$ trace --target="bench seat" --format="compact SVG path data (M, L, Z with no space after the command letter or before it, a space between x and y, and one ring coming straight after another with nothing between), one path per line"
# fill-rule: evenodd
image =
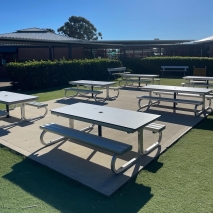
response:
M202 97L198 94L186 93L177 93L177 96L181 96L196 97ZM171 95L175 94L173 92L169 92L157 91L153 91L153 93L158 94L162 94ZM211 95L212 94L208 95L205 95L205 98L208 99L212 99L213 98L213 94Z
M209 87L213 86L213 83L208 83L210 84L204 83L181 83L182 86L197 87L195 86L201 87L199 86L204 87Z
M25 114L24 117L24 119L27 120L31 120L45 117L48 112L48 107L47 109L48 104L40 102L34 101L30 102L27 102L26 105L33 107L35 107L39 109L43 108L45 109L44 114L41 115L36 117L30 118L31 119L26 118Z
M154 123L150 123L149 125L145 126L145 128L143 129L151 131L156 133L157 132L161 132L167 127L165 125Z
M117 73L112 73L112 75L119 75L124 73L125 74L130 74L130 72L121 72Z
M116 80L116 76L121 75L119 74L124 73L128 74L131 72L126 72L126 67L119 67L117 68L107 68L108 74L109 72L109 77L111 76L115 76L114 77Z
M167 98L161 97L145 96L139 96L136 98L140 99L144 99L153 100L160 101L171 102L182 103L186 104L201 105L202 103L202 101L196 101L192 100L180 99Z
M74 91L82 93L86 93L87 94L88 93L99 94L103 93L103 91L97 90L87 90L78 88L74 88L70 87L72 88L64 88L65 91Z
M198 94L193 94L189 93L191 94L187 93L177 93L177 96L183 96L194 97L201 98L203 97ZM152 91L157 95L163 94L168 95L172 95L175 93L170 92L156 91ZM211 96L211 94L209 95L205 95L205 97L209 102L209 108L211 105L211 101L213 98L213 93Z
M33 106L39 108L47 107L48 105L48 104L40 102L32 101L34 102L27 102L26 105Z
M87 133L74 129L56 124L52 123L47 123L49 124L41 125L39 128L43 130L40 136L40 139L41 143L48 146L57 142L63 141L64 142L68 140L72 140L72 142L79 142L83 144L84 144L110 152L114 154L112 158L111 164L111 168L112 172L117 174L124 171L125 170L131 166L125 166L126 164L118 169L115 169L115 163L117 156L118 155L122 155L132 150L132 145L127 144L117 141L109 139L95 135ZM48 143L44 142L43 137L46 132L49 132L62 136L62 138L57 139Z
M112 86L107 88L110 90L118 91L116 92L118 93L114 96L109 98L112 98L110 99L117 98L119 95L119 91L120 87L119 87ZM106 89L106 86L94 86L94 88L97 88ZM84 87L92 87L89 85L84 85Z
M160 101L169 102L177 103L190 104L195 105L194 112L195 116L201 115L199 114L201 113L197 113L197 108L198 106L203 104L203 102L201 101L190 100L182 99L166 98L162 97L148 96L137 96L138 100L139 98L138 103L139 109L141 109L147 107L149 108L150 106L155 105L160 103ZM143 100L149 100L149 103L145 105L141 105L141 101ZM153 99L156 102L152 102Z
M166 127L165 125L156 123L152 122L154 123L151 123L144 127L144 130L146 130L150 131L154 133L158 133L159 134L157 142L152 145L152 146L145 150L144 151L143 153L147 153L151 151L150 150L160 144L162 139L162 132Z
M119 82L120 87L122 87L122 83L122 82L126 82L125 83L123 86L125 87L126 86L130 86L134 84L133 83L145 83L147 85L149 83L151 83L151 79L139 79L141 80L132 78L128 79L124 78L125 79L121 79ZM128 84L128 82L131 82L132 84Z
M90 94L90 93L95 95L94 98L96 102L97 100L96 96L99 94L101 94L104 92L100 90L90 90L78 88L74 88L70 87L68 88L64 88L65 92L65 97L68 98L72 98L77 96L78 95L86 94ZM67 93L69 92L67 91L72 91L77 92L73 95L69 95Z
M0 110L0 117L4 117L8 115L8 112L4 111L5 110Z
M160 72L162 72L162 76L164 72L184 72L184 76L185 74L185 72L189 70L186 70L190 67L187 66L161 66L161 68Z
M204 84L208 81L200 80L201 81L197 80L198 81L191 80L190 83L194 83L201 84L199 83L203 84L202 83Z

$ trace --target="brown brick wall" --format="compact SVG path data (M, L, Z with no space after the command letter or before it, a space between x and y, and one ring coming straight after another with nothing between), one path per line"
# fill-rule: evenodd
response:
M53 58L58 60L61 59L66 58L64 59L69 59L69 57L68 48L66 47L61 48L57 47L55 47L54 50Z
M49 48L19 48L18 51L18 61L33 60L49 60ZM64 59L69 59L69 53L68 48L64 47L60 48L61 47L55 47L53 53L52 52L53 59L61 59L66 58ZM83 47L76 47L72 48L72 58L75 59L83 59L84 57L84 51Z
M76 47L72 48L72 58L75 59L83 59L84 57L84 51L83 47Z
M47 48L19 48L18 51L18 60L20 61L31 60L35 59L33 60L48 60L49 58L49 49Z

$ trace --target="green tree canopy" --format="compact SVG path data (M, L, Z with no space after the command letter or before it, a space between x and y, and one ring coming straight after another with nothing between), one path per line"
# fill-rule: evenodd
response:
M71 37L72 37L84 40L98 40L98 38L99 36L102 40L102 35L99 31L98 33L97 30L93 24L88 20L83 17L77 16L71 16L70 18L69 16L68 22L65 22L64 25L59 28L58 29L57 31L61 34Z
M56 31L51 28L46 28L44 29L50 32L55 33L55 32Z

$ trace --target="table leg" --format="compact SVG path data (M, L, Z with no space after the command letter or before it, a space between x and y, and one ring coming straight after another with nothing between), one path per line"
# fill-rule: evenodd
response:
M20 105L21 113L21 121L26 120L27 120L25 116L25 103L24 103Z
M10 117L9 112L9 105L6 104L6 110L8 114L7 117L8 119Z
M69 127L74 129L74 120L73 119L69 119Z
M107 86L106 89L106 99L107 99L111 98L109 96L109 86Z
M102 137L102 128L99 124L98 127L98 136Z
M143 147L143 130L141 127L138 131L138 153L139 151L142 155L143 154L143 150L144 152Z
M92 92L93 90L94 89L92 85L91 87ZM94 95L93 96L93 92L92 95L92 99Z
M202 99L203 102L202 107L202 111L206 110L205 109L205 94L203 94Z
M173 108L176 108L176 102L173 103ZM174 99L176 99L176 92L174 92Z

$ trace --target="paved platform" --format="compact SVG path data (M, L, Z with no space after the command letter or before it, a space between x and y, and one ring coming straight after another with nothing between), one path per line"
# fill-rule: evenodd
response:
M68 126L68 119L55 116L48 112L47 117L30 122L24 122L14 127L6 129L0 129L0 143L30 158L55 170L107 196L111 195L135 175L155 158L159 155L175 142L195 125L202 120L205 116L195 117L193 111L194 106L179 104L177 106L190 108L191 111L174 110L170 108L153 107L145 112L162 115L156 122L167 125L163 133L163 138L160 146L147 155L141 156L137 163L128 170L122 174L116 175L112 173L110 169L111 155L108 153L103 153L93 149L69 142L59 143L45 148L40 142L40 138L41 131L39 126L50 122ZM146 94L139 89L135 88L126 88L120 90L120 95L116 100L108 101L101 103L95 102L94 99L88 99L84 97L72 99L60 99L47 101L49 110L69 104L80 102L90 103L137 111L138 108L136 96ZM103 128L103 137L105 137L128 143L133 145L133 150L123 156L117 161L117 165L120 165L137 154L137 133L131 134L107 128ZM145 148L157 140L158 135L148 131L144 131ZM4 118L0 124L16 121L20 118L20 108L15 108L11 113L11 118ZM26 110L26 117L38 115L39 111L27 105ZM79 121L75 121L75 128L80 129L89 125ZM92 132L92 134L98 134L97 126ZM164 103L171 107L173 103Z

